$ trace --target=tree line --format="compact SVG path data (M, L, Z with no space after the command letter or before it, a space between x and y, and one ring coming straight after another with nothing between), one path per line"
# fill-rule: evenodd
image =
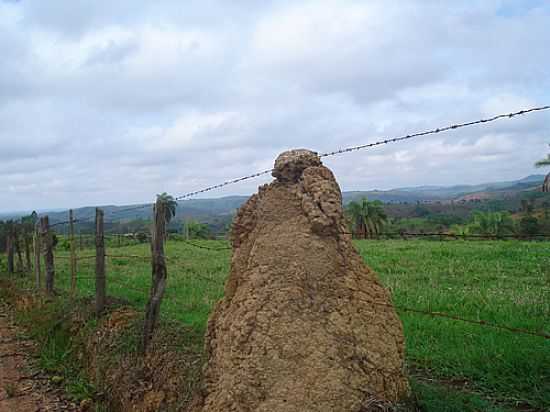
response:
M491 237L518 236L526 236L544 234L550 236L550 201L544 201L541 208L536 210L533 199L522 199L520 211L514 215L508 211L490 211L474 210L467 218L443 214L432 214L426 209L422 209L423 213L418 218L409 218L389 217L382 202L377 200L371 201L366 198L350 202L345 209L349 231L358 239L376 238L385 233L401 233L408 232L423 233L438 232L462 236L471 235L479 235Z

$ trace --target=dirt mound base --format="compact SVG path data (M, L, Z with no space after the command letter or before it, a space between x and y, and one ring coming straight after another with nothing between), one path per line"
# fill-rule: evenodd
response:
M273 174L278 180L264 186L243 205L235 219L232 242L234 251L224 299L217 305L209 321L206 339L206 348L209 359L205 374L203 392L194 407L194 411L256 411L260 412L353 411L380 410L381 405L394 405L406 397L410 391L404 371L404 340L402 326L391 304L390 296L355 250L346 232L340 190L331 171L322 165L317 155L306 150L284 152L277 160Z

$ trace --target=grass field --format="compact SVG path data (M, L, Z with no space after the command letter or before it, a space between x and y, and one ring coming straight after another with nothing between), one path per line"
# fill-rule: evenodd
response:
M391 290L397 306L449 313L457 316L541 332L550 333L550 242L490 241L421 241L386 240L382 241L357 241L356 246L365 260L380 276L385 285ZM407 343L407 357L414 390L425 409L431 411L494 410L550 410L550 340L539 337L522 335L452 320L399 311L404 324ZM167 295L162 307L163 317L179 320L202 331L212 306L223 294L223 284L229 270L230 251L212 251L194 247L184 242L170 241L166 245L169 279ZM108 294L125 299L141 309L145 306L151 276L149 259L108 257ZM79 260L78 293L91 294L94 289L94 259ZM59 251L56 261L57 268L56 287L67 289L69 285L69 277L67 253ZM144 244L107 249L110 255L149 255L149 245ZM216 248L228 245L222 241L202 241L194 243ZM93 249L79 251L80 256L93 255Z

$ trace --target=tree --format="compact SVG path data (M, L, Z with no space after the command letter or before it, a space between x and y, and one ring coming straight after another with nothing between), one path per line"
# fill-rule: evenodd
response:
M137 240L141 243L145 243L146 242L148 238L147 233L143 232L138 232L136 235Z
M540 233L546 234L550 235L550 201L543 201L542 206L543 210L542 217L539 221L540 226L539 227Z
M526 215L528 216L525 216L521 219L519 224L520 228L520 233L523 235L534 235L539 233L540 227L538 219L534 216L530 215Z
M546 220L550 220L550 201L545 201L542 203L543 213L543 219Z
M535 165L537 167L541 167L550 166L550 155L549 153L545 159L542 159L536 162Z
M449 232L452 234L465 237L470 234L470 227L467 225L465 225L456 224L451 226Z
M509 213L505 212L485 212L477 211L473 213L472 222L468 225L471 233L496 237L514 234L515 230L513 221Z
M358 201L353 201L349 203L346 211L352 222L353 229L357 237L361 238L374 237L380 234L384 225L387 221L387 216L384 211L382 202L378 201L370 201L365 197Z
M165 192L161 193L163 194L158 194L156 199L162 201L165 205L165 220L167 226L170 221L176 215L177 203L173 196L169 195Z
M536 162L535 165L537 167L546 167L550 166L550 154L548 154L546 158L543 159ZM544 192L550 192L550 173L548 173L545 178L542 188L543 193Z
M531 199L521 199L521 211L525 214L530 214L532 213L534 209L533 200Z
M192 220L187 220L184 224L183 230L188 232L189 239L207 239L211 237L211 232L209 226L206 224L199 223L198 221Z

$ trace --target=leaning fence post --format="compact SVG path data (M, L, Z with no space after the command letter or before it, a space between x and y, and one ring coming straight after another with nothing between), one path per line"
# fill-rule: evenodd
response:
M99 316L103 311L105 306L106 292L105 265L104 227L104 211L96 207L96 217L95 221L96 227L96 236L95 240L96 248L96 297L95 301L96 315Z
M165 211L165 205L162 200L158 199L154 208L154 226L152 234L152 242L151 246L152 256L152 282L149 299L146 309L143 335L141 345L142 354L146 351L159 318L161 302L166 288L167 270L164 253L164 243L166 230Z
M41 247L39 227L39 223L37 222L34 227L33 242L34 265L34 269L36 286L37 290L40 290L41 286L41 270L40 253Z
M76 289L76 247L74 233L74 226L73 211L74 210L70 209L69 214L69 227L70 249L70 260L71 282L71 294L74 296Z
M47 294L52 295L54 291L54 285L55 269L54 265L53 244L53 238L50 232L49 227L49 220L48 216L45 216L40 219L41 231L42 242L44 245L44 253L45 271L46 275L45 280L45 289Z

